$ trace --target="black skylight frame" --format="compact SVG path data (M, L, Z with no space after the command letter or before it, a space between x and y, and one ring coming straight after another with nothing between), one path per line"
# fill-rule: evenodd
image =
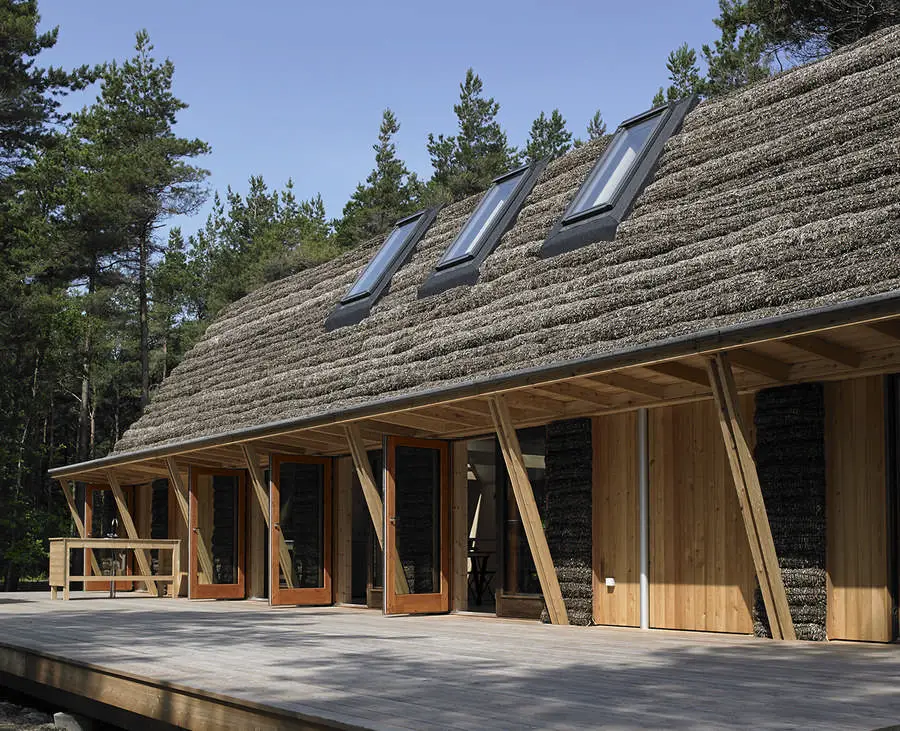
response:
M402 245L379 274L373 285L367 291L351 297L349 293L366 272L372 261L367 264L348 291L325 321L325 330L330 331L360 322L370 313L371 309L384 293L394 275L409 259L416 246L436 218L440 206L421 210L396 222L372 258L373 260L389 240L391 236L397 229L418 219L414 227Z
M696 94L687 98L657 107L622 122L601 156L576 194L567 210L554 226L541 248L540 254L545 259L592 243L614 240L618 226L626 218L638 196L655 173L666 141L679 130L687 113L695 106L698 100ZM657 116L661 117L648 140L607 203L577 212L570 212L580 198L583 190L587 188L601 169L608 155L612 153L616 141L631 128Z
M418 297L422 298L439 293L454 287L474 284L479 278L481 265L485 259L495 248L501 238L513 225L526 199L533 189L548 160L539 160L512 170L494 179L490 187L483 195L478 205L466 222L460 232L447 248L444 255L452 249L466 229L470 220L477 215L482 205L496 186L514 177L520 176L520 180L510 196L501 212L486 231L477 248L468 255L445 262L439 262L434 271L418 290Z

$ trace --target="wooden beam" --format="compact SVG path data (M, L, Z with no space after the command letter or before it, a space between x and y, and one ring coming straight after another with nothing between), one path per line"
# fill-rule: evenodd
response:
M126 532L128 539L137 540L139 536L117 477L111 470L107 470L107 477L119 515ZM151 576L149 557L145 549L135 549L134 554L141 576ZM144 583L149 594L154 597L160 595L155 581L144 579Z
M730 361L743 370L755 373L777 381L787 381L790 375L791 365L770 356L749 350L748 349L728 351Z
M773 638L794 640L796 636L756 468L739 405L737 392L728 354L718 353L708 361L708 375L712 386L721 428L745 527Z
M507 404L502 396L492 396L489 400L493 415L495 427L526 536L537 571L545 602L552 623L565 625L569 623L556 572L552 560L541 520L525 465L518 437L509 414Z
M703 369L690 366L680 362L674 361L670 361L647 366L645 368L652 371L680 380L696 384L709 389L710 384L707 374Z
M900 340L900 320L895 319L872 322L868 324L867 327L890 339L896 340Z
M809 335L788 339L786 343L803 351L851 368L858 368L861 363L861 355L853 349L818 336Z
M604 408L609 408L610 404L608 399L604 398L600 393L592 389L569 382L556 382L542 385L538 387L538 391L551 393L570 398L575 400L584 402Z
M59 479L58 482L64 494L79 537L83 539L87 537L84 523L77 508L75 497L75 489L74 484L70 484L68 480L63 479ZM93 550L90 553L92 572L98 576L102 575L100 568Z
M598 375L587 377L585 381L612 387L617 389L626 391L654 399L661 399L665 397L665 388L655 383L620 373L606 373Z
M506 392L503 396L507 402L507 408L514 408L524 411L536 412L553 417L558 417L563 415L564 411L564 404L557 399L539 396L523 389L519 389Z
M270 526L269 494L265 486L264 473L260 466L260 458L254 446L248 443L242 443L241 447L249 474L252 488L267 528ZM279 563L288 588L294 588L295 578L293 563L282 531L278 531L278 545ZM270 577L270 584L279 581L279 577Z
M351 455L371 519L375 535L382 550L386 550L384 542L384 508L382 498L378 491L377 485L357 425L351 422L345 425L345 433ZM405 594L409 593L408 583L398 557L396 557L398 566L394 572L397 593Z

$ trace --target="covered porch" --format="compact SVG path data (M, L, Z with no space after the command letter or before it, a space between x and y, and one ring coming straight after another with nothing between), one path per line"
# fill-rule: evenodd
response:
M879 474L860 445L874 436L885 443L886 389L877 378L900 371L900 327L893 298L876 297L839 310L824 308L735 328L719 330L558 367L544 368L436 391L395 398L313 418L272 424L118 455L52 471L67 493L79 533L83 531L70 481L77 480L111 491L129 539L144 538L129 517L128 486L168 480L170 538L181 538L185 550L195 534L201 537L181 564L188 567L192 598L267 597L273 603L318 605L364 603L396 614L468 610L473 558L468 484L478 475L471 444L486 435L497 440L498 469L505 474L526 557L532 562L537 590L529 597L497 595L507 606L537 599L555 624L568 624L569 614L535 500L532 467L520 441L523 428L593 418L594 503L593 601L586 622L747 633L752 631L753 584L758 580L772 637L794 639L795 633L753 456L752 400L744 398L767 388L808 383L863 383L865 402L855 411L853 387L836 392L844 410L826 426L844 457L850 487L868 479L879 493L866 499L885 526L872 528L867 513L847 517L851 529L874 536L879 554L875 580L851 574L849 599L839 596L829 606L832 638L892 640L890 593L896 570L880 545L891 543L890 522L876 502L892 509L886 487L891 448L877 456ZM655 473L660 511L668 510L663 501L684 502L675 487L685 474L706 474L729 494L708 511L730 515L721 545L704 545L702 559L725 567L723 575L709 581L722 589L695 596L665 594L667 587L692 584L679 564L664 575L666 553L658 548L656 589L648 571L650 542L694 540L686 534L723 533L722 526L691 525L657 536L637 535L639 501L647 501L645 478L638 475L639 452L662 466L671 454L661 445L655 454L646 445L648 412L658 445L668 438L675 455L693 451L718 455L718 464L675 466L676 473ZM397 529L396 487L417 465L400 466L400 448L428 453L435 477L427 567L433 573L424 588L412 585L414 572L397 547L398 532L417 524L402 518ZM237 504L247 504L247 516L233 519L242 545L230 554L232 580L213 580L212 522L204 527L201 506L215 479L230 479ZM375 559L384 581L370 585L363 601L354 600L353 500L362 500L374 544L390 548L388 560ZM296 526L294 536L283 535L278 512L286 507L280 466L310 473L319 495L310 529ZM703 427L703 441L680 448L671 409L703 403L710 408L684 416L691 429ZM308 584L296 571L297 544L316 532L318 577ZM668 617L668 611L694 601L710 605L694 618ZM633 422L617 417L642 413L643 438ZM839 627L834 607L850 618ZM602 492L615 479L626 488ZM598 499L606 500L606 513L598 514ZM618 459L630 451L636 462Z
M873 644L774 642L747 637L681 632L643 632L637 629L564 627L454 615L398 618L347 608L304 608L286 611L253 602L157 601L133 596L111 600L89 594L64 604L36 594L0 594L4 635L0 648L0 677L40 674L44 683L63 682L87 696L173 724L198 728L242 728L252 712L259 728L485 729L658 728L766 728L873 729L896 723L900 716L900 656L893 647Z

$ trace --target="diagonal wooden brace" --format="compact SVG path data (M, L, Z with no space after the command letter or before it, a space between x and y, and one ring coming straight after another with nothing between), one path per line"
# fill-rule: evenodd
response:
M728 354L718 353L707 361L707 369L744 523L773 638L794 640L796 636L756 468L739 405L737 392Z
M531 553L536 567L546 606L552 623L565 625L569 624L566 608L540 516L525 465L519 441L506 403L501 396L492 396L488 400L506 466Z

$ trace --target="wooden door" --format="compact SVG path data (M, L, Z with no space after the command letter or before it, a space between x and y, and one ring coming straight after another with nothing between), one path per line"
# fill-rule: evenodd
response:
M85 492L85 527L86 537L104 538L113 529L108 520L109 512L119 520L115 537L126 538L124 526L115 504L111 490L108 485L87 485ZM109 591L109 579L97 581L84 581L84 591ZM129 512L134 516L135 510L134 486L123 486L122 489ZM133 551L126 551L124 568L120 566L118 572L128 575L133 574ZM92 575L92 557L95 552L90 549L84 549L84 576ZM132 591L135 583L125 580L115 582L116 591ZM98 563L113 557L111 551L103 551L97 556Z
M192 468L190 474L189 501L190 505L189 598L241 599L245 597L244 536L246 477L244 470Z
M449 611L450 543L449 451L447 442L396 437L389 437L386 442L385 495L385 544L386 548L385 583L385 614L441 613Z
M273 455L271 459L270 528L271 563L270 568L271 585L270 596L272 605L326 605L332 603L332 507L332 458L307 457L288 455Z

